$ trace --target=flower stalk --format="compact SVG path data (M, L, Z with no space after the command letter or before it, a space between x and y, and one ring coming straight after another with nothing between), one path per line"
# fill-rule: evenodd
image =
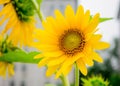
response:
M79 79L79 70L77 64L75 64L75 86L79 86L79 82L80 84Z
M42 23L43 19L44 21L43 16L40 10L35 3L34 0L31 0L31 1L33 4L34 8L36 11L40 20L41 20Z
M69 81L67 77L63 75L61 75L60 78L63 84L63 86L70 86Z

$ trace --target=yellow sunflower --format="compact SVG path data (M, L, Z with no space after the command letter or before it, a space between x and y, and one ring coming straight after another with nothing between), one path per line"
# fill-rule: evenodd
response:
M14 65L11 63L5 62L1 62L0 60L0 77L1 75L4 79L6 76L6 71L8 71L8 75L11 76L15 75L14 74ZM1 35L0 36L0 58L3 58L1 57L3 54L3 39Z
M10 40L12 40L15 45L20 44L21 46L24 45L29 45L31 42L33 38L32 34L35 28L35 21L33 17L34 15L34 8L32 4L31 0L0 0L0 5L3 5L3 7L1 11L0 12L0 16L2 19L0 21L0 25L2 25L8 18L8 21L6 25L4 31L3 29L2 34L4 34L9 31L10 32L9 39Z
M51 17L47 17L45 22L44 20L42 23L44 30L40 29L37 31L35 36L38 40L39 41L35 43L35 47L41 51L42 51L43 55L45 56L38 64L39 67L46 65L47 65L48 68L46 74L48 77L56 71L56 78L58 78L61 74L66 75L69 73L72 68L73 64L76 63L78 67L82 74L87 75L87 70L86 65L91 66L94 64L93 60L100 62L103 62L102 58L94 51L104 49L109 47L109 44L105 42L100 41L102 35L94 33L98 30L97 27L99 23L99 13L97 14L91 19L90 15L90 11L88 9L84 14L84 10L82 6L79 6L75 15L74 11L70 5L68 5L65 10L65 16L63 16L59 10L55 10L55 18ZM36 56L34 57L36 58L40 58L41 54Z

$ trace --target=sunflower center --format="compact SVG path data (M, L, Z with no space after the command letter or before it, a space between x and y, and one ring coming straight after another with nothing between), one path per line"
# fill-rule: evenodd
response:
M59 41L60 45L59 43L60 47L60 48L65 54L69 55L73 55L77 53L82 51L84 47L85 43L84 37L82 33L78 30L76 29L72 29L65 31L64 34L62 34L60 38L60 43Z
M30 17L34 15L34 8L32 4L31 0L11 0L11 1L16 12L18 17L20 20L25 22L30 20L31 18Z

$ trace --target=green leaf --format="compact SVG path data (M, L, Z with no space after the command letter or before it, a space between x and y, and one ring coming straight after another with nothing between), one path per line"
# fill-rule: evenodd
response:
M0 57L0 61L12 62L16 62L27 63L35 63L35 64L39 62L41 60L39 59L34 59L34 56L41 53L35 51L33 52L27 53L24 51L20 50L18 51L13 51L6 53L1 56Z
M101 18L99 19L100 23L111 20L114 18Z

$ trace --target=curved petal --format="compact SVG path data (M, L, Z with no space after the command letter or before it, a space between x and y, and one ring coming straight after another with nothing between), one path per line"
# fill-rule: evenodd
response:
M76 22L77 26L77 27L83 29L81 27L83 19L84 14L84 10L82 6L83 5L80 5L77 10L75 17Z
M73 65L75 61L84 56L83 55L81 52L80 54L76 54L78 55L72 57L68 57L61 66L59 70L56 75L56 78L58 78L64 70L67 70L65 69L71 65Z
M63 72L62 70L62 74L65 76L68 75L72 68L72 65L68 66Z
M85 29L84 32L86 33L90 33L94 32L99 23L99 18L100 14L99 13L95 15L88 25Z
M94 62L90 59L88 58L90 57L83 57L83 59L84 63L90 66L93 66L94 64Z
M93 57L92 56L93 60L98 61L96 62L101 62L102 64L103 60L102 57L98 54L95 52L92 53Z
M81 58L76 61L76 62L79 69L83 75L87 75L87 69L85 64L83 60L81 59L83 58Z
M57 26L59 26L57 29L59 33L63 33L64 31L69 29L70 27L68 23L64 17L59 10L55 10L55 13ZM61 21L62 21L62 22L61 23Z
M93 46L95 49L100 50L105 49L110 47L110 44L105 42L99 42L94 45Z
M69 24L71 28L74 28L76 25L75 20L75 16L74 11L70 5L67 5L66 9L65 10L65 17Z
M0 4L10 3L9 2L11 1L9 0L0 0Z
M87 27L88 23L89 25L90 17L90 11L88 9L83 17L83 20L81 26L82 31L85 27Z
M66 56L62 55L64 56L61 56L48 62L47 65L48 67L56 65L61 64L65 61L66 58L67 60Z
M7 63L3 62L0 62L0 77L1 75L4 79L6 75L7 66Z
M43 54L38 54L33 58L36 59L43 58Z
M8 73L9 77L14 75L14 65L12 64L8 64Z
M48 68L46 72L46 76L48 77L52 75L54 73L56 73L54 72L58 70L56 69L60 66L58 65L54 65L56 66L48 67Z

